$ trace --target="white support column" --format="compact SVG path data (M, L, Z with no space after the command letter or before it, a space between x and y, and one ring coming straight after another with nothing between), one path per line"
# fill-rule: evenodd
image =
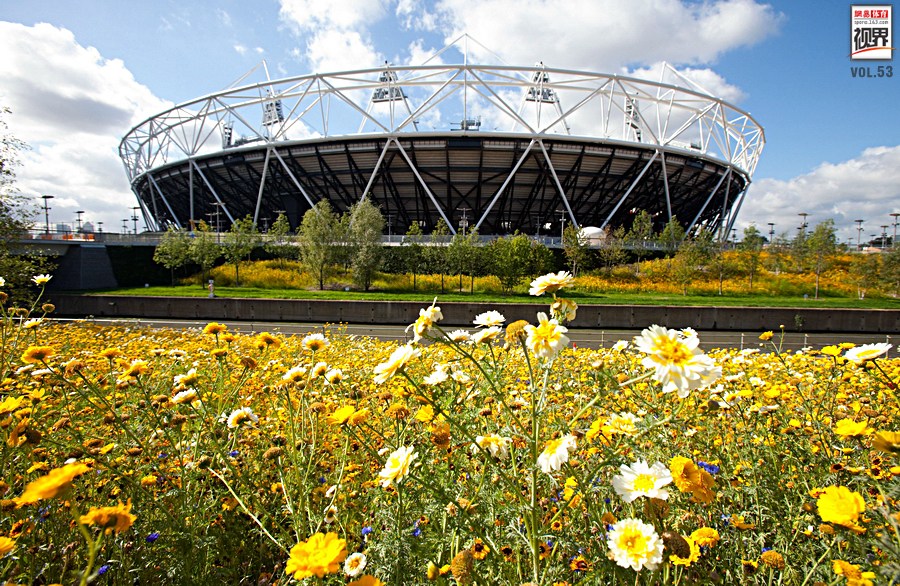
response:
M447 217L443 209L434 196L421 176L410 158L396 138L390 138L397 146L401 154L409 165L411 170L418 180L435 206L441 216L447 224L453 235L455 235L456 231Z
M566 195L551 161L548 153L542 140L537 140L539 145L547 163L556 186L559 192L562 201L569 215L569 218L573 226L580 228L577 222Z
M315 204L309 196L306 191L297 179L292 171L275 148L272 151L280 162L294 184L305 198L311 209L315 209Z
M172 217L174 221L179 228L183 228L183 226L174 212L162 191L155 180L152 175L148 173L147 176L152 185L156 190L165 205Z
M620 199L619 201L604 221L600 227L600 229L604 229L627 198L656 159L660 151L656 151L643 168L637 177L632 182L627 190Z
M689 234L691 230L696 224L702 214L721 185L730 174L732 170L729 168L722 176L691 223L685 231L685 235Z
M254 224L257 224L261 206L262 197L266 180L269 161L273 148L267 148L258 191L258 195L253 220Z
M220 204L225 214L232 223L235 221L233 217L228 210L225 204L218 195L216 191L201 170L194 160L191 160L191 163L196 170L200 175L204 183L213 195L218 203Z
M477 230L486 218L500 196L500 195L515 175L536 142L535 139L532 139L510 173L497 191L473 229Z

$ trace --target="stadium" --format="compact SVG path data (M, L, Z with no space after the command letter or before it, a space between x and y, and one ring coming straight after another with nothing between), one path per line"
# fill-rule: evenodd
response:
M688 232L707 229L726 239L743 201L765 142L764 131L749 113L711 95L667 65L655 81L612 74L534 66L478 65L465 54L461 65L443 64L444 49L420 66L395 66L294 76L249 83L240 80L232 87L173 107L132 128L120 143L119 152L148 228L159 232L171 226L188 229L202 219L217 230L226 230L234 220L250 215L263 231L282 212L296 228L307 210L324 198L340 213L367 196L382 209L388 235L405 233L414 221L427 234L443 221L452 233L475 229L485 237L520 232L536 236L558 235L566 223L594 231L630 225L635 212L646 209L658 230L674 216Z

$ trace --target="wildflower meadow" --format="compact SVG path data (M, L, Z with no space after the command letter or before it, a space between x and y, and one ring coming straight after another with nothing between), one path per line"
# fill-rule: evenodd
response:
M655 326L606 350L572 348L565 325L579 309L562 295L573 279L565 271L536 278L529 292L548 299L531 322L512 322L487 306L468 329L444 329L439 300L422 308L405 344L349 335L336 325L302 336L237 332L215 322L198 331L54 322L48 302L13 308L0 292L0 582L7 584L458 584L463 585L900 584L900 396L900 359L887 357L890 344L846 345L782 352L778 323L751 350L705 349L694 330ZM42 288L50 278L41 274L33 280Z

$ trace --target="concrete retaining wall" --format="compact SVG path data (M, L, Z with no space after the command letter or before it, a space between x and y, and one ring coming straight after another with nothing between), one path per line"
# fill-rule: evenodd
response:
M418 316L419 309L428 306L427 302L300 300L223 298L143 297L106 295L57 294L50 299L57 306L56 315L74 317L123 317L296 322L376 324L411 324ZM777 330L781 324L789 331L899 334L900 330L900 310L653 306L581 305L570 328L639 329L655 324L676 328L688 327L706 331L754 331ZM444 316L443 325L470 326L476 314L493 309L501 312L509 322L522 319L534 323L537 311L547 311L548 305L496 303L492 304L449 302L438 302Z

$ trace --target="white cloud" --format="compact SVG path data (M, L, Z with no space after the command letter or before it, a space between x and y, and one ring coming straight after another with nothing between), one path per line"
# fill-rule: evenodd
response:
M137 82L121 60L103 58L95 48L81 46L70 31L47 24L38 24L32 27L0 21L0 76L4 81L0 94L0 104L8 106L13 113L6 118L11 134L29 144L32 149L22 154L22 165L18 171L17 186L22 193L37 198L39 194L51 194L57 197L52 202L51 222L73 222L76 209L92 210L84 220L104 221L107 226L138 202L130 191L117 150L120 139L135 124L171 105L157 97L145 86Z
M381 64L384 60L371 43L360 32L332 29L315 32L310 39L305 56L309 61L314 72L330 72L368 68Z
M355 0L330 0L326 3L319 0L281 0L280 16L282 20L302 33L320 29L334 28L344 30L362 28L384 16L387 4L382 0L369 0L362 2Z
M629 64L638 65L666 60L679 64L710 63L726 51L758 42L776 31L782 19L771 7L752 0L722 0L697 3L680 0L656 0L649 2L634 2L630 0L574 0L563 2L552 0L440 0L436 7L447 41L466 33L497 53L509 64L526 64L541 60L549 66L616 72ZM487 57L481 49L469 44L475 58Z
M900 146L866 148L858 157L839 163L824 163L810 172L788 180L760 179L750 186L738 219L739 231L752 221L764 232L768 222L774 222L776 234L787 233L792 238L801 221L800 213L808 213L807 223L811 226L828 219L834 220L842 242L850 238L855 242L857 234L855 220L864 219L863 240L871 233L881 233L880 225L889 225L894 221L888 214L900 211Z

